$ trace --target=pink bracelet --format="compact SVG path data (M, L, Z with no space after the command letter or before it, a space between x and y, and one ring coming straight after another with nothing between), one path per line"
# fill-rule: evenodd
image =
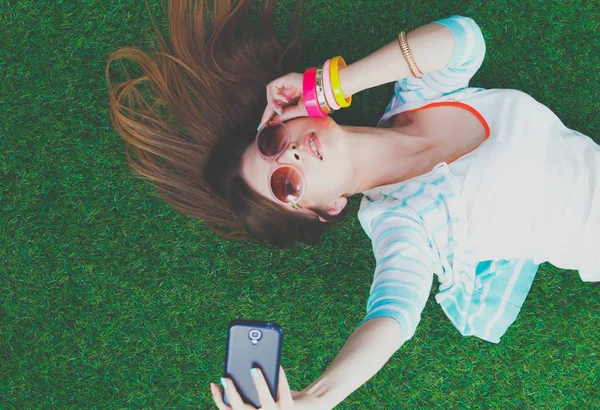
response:
M310 117L315 118L323 118L327 116L327 114L323 113L320 108L317 98L316 91L316 67L312 67L305 70L303 77L303 98L305 107L307 112Z
M341 108L335 99L332 89L331 85L330 70L330 66L331 60L329 59L323 64L323 74L322 76L323 86L327 103L333 110L338 110Z

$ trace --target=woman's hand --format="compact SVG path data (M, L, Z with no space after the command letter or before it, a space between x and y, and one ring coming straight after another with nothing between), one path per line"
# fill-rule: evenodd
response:
M261 371L257 369L258 378L253 378L258 394L261 407L260 410L320 410L321 408L316 398L313 397L304 392L293 392L291 391L283 368L280 367L279 374L278 396L276 402L272 397L270 391ZM256 410L253 406L244 403L231 379L225 379L227 387L225 389L229 401L232 406L228 406L224 403L222 393L219 387L211 382L210 387L212 396L219 410Z
M299 117L308 116L302 98L302 89L303 75L299 73L290 73L269 83L266 88L267 100L267 105L263 114L259 127L267 122L272 118L274 114L278 115L277 121L285 121Z

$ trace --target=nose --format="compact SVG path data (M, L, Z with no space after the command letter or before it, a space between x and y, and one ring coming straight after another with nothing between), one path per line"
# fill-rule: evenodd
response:
M293 141L277 159L276 162L280 164L297 164L301 163L301 156L299 150L298 151L299 145Z

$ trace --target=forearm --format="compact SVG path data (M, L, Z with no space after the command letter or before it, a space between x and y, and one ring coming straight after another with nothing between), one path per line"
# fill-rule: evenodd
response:
M397 39L372 54L340 70L340 83L343 93L347 97L363 90L412 76L408 66L403 57ZM455 42L454 36L448 28L438 24L427 24L407 34L407 39L410 50L420 70L424 73L437 71L446 67L453 54Z
M369 320L358 327L351 335L333 362L321 376L305 390L309 394L321 403L320 409L330 409L334 407L378 372L400 346L402 342L401 328L395 318L381 317Z

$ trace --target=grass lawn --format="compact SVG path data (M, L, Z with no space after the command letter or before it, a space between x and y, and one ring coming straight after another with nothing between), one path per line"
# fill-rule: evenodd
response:
M302 389L320 375L363 316L374 266L371 246L355 215L325 237L317 247L299 246L282 251L247 243L228 242L212 234L203 223L178 214L158 198L152 188L133 175L125 161L122 141L110 128L104 72L107 55L123 45L152 46L153 40L149 17L141 0L0 0L0 408L212 408L208 384L222 376L226 325L234 317L274 320L285 328L283 363L293 389ZM399 350L381 372L338 407L344 409L600 408L600 284L581 283L578 274L543 264L520 316L498 345L460 336L431 297L415 337ZM593 0L472 1L306 0L303 7L304 66L317 64L338 53L351 63L393 40L398 32L455 14L471 16L479 23L487 42L487 59L471 84L487 88L513 88L525 91L555 111L568 126L600 140L600 2ZM336 121L348 124L374 125L391 95L390 85L362 93L348 111L336 114ZM165 21L164 1L148 0L156 20ZM285 19L291 1L286 0L279 11ZM351 203L356 212L359 197Z

